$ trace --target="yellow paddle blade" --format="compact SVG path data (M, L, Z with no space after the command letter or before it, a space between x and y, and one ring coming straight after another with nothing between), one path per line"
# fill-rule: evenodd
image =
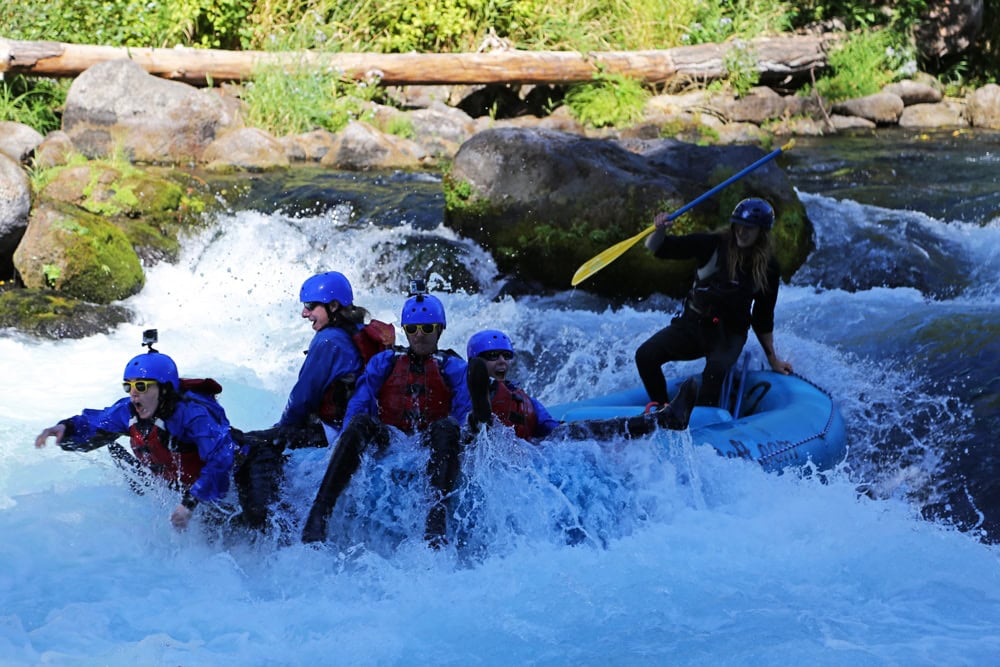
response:
M574 274L570 285L575 286L601 270L655 230L655 225L647 228L636 235L618 243L608 248L584 263Z

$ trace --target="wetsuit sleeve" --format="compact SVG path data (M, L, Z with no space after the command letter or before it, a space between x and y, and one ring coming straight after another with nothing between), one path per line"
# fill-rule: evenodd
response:
M318 411L327 388L336 380L352 373L359 373L361 369L360 357L354 345L347 336L325 335L320 331L314 338L299 373L297 381L290 393L288 401L277 426L300 426L306 423L309 415Z
M553 418L544 405L535 398L530 398L537 418L537 426L534 435L537 438L543 438L551 433L560 423Z
M780 272L776 261L772 259L769 264L767 273L768 287L764 292L755 296L751 314L751 326L757 335L772 333L774 328L774 314L780 281Z
M130 409L130 398L122 398L112 406L102 409L86 409L79 415L59 421L67 427L63 438L77 444L82 444L94 438L113 434L124 435L128 433L131 416Z
M378 417L378 393L393 367L395 360L395 353L391 350L387 350L372 357L365 366L365 370L357 382L354 394L347 405L343 422L346 426L354 416L361 414L376 418Z
M471 401L466 380L467 363L459 357L447 356L443 362L441 371L452 392L450 415L456 419L460 424L464 424L472 408Z
M221 498L228 492L235 453L239 446L232 440L230 426L227 421L218 419L205 406L193 401L183 401L167 423L168 430L178 434L183 441L194 443L204 464L199 477L191 487L189 491L192 496L200 501L213 501ZM176 432L173 429L178 421L180 428Z
M719 238L716 234L704 233L685 235L666 235L663 241L655 251L654 256L660 259L673 259L677 260L690 259L695 259L699 266L705 264L716 250L719 243Z

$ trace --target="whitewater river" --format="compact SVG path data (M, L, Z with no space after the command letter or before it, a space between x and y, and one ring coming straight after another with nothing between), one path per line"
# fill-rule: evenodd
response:
M35 434L58 419L118 400L123 364L140 350L141 330L158 328L161 350L175 357L184 376L212 376L225 386L220 398L236 427L267 428L278 418L312 335L296 297L302 280L316 271L339 269L354 283L356 300L378 319L397 322L408 274L441 247L463 258L462 279L436 264L430 281L448 309L442 345L463 352L468 336L485 327L503 327L521 350L514 375L550 405L628 387L639 382L632 360L636 345L665 324L677 303L661 296L614 306L580 292L495 299L503 282L487 252L438 225L443 204L438 176L331 175L286 185L218 218L209 230L185 242L180 262L151 268L144 292L126 301L136 320L104 336L54 342L0 334L0 665L744 665L994 665L1000 655L1000 464L996 458L1000 418L1000 136L968 133L925 138L898 133L877 137L801 140L783 163L815 223L817 250L779 295L775 336L778 351L803 375L832 393L848 424L850 452L841 467L824 475L765 474L752 462L724 460L682 433L628 443L564 442L535 448L502 435L481 439L467 454L459 504L467 547L430 552L419 538L425 486L406 472L426 461L413 445L365 463L335 511L331 543L318 550L275 535L255 540L203 522L179 534L167 522L177 497L156 491L137 497L103 450L84 454L32 447ZM329 452L307 449L291 460L285 519L294 523L316 488ZM675 364L668 374L697 372L699 364Z

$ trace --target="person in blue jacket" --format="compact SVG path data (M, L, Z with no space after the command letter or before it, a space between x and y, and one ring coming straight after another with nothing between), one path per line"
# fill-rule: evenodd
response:
M443 303L419 284L411 286L411 296L403 306L401 320L409 347L383 351L371 358L358 382L344 417L345 427L341 433L303 530L302 541L308 543L326 539L328 519L338 498L359 466L362 453L373 441L383 448L390 441L390 427L408 435L419 433L422 441L430 450L427 472L434 496L425 529L425 538L434 549L446 543L446 500L457 482L461 444L461 425L466 423L471 407L466 382L466 362L451 350L438 350L439 339L447 324Z
M170 515L171 524L178 530L185 529L198 503L217 501L227 494L239 447L231 437L230 426L223 408L213 397L196 392L182 390L176 364L168 355L154 351L150 343L150 350L131 359L123 370L123 388L128 395L105 409L86 409L79 415L65 419L43 430L36 438L35 447L44 447L50 436L66 451L87 451L112 443L118 436L129 435L132 455L122 450L121 455L134 457L132 463L160 478L184 495Z
M550 434L559 424L538 400L528 395L523 388L507 378L515 353L511 340L506 333L492 328L475 333L467 342L468 380L475 424L489 423L493 414L500 423L513 428L516 435L526 440L538 440Z
M348 279L340 272L331 271L310 276L300 288L301 316L309 321L315 332L283 412L276 426L280 429L299 428L322 428L328 441L334 442L341 426L348 399L363 368L362 354L353 338L363 329L369 311L354 304L353 289Z
M263 451L268 448L277 452L304 447L324 447L336 441L348 402L367 359L377 352L391 347L396 337L392 325L375 320L365 321L371 318L367 310L355 304L352 286L346 276L335 270L312 275L303 282L299 294L302 305L301 316L309 321L315 333L279 421L272 428L255 431L234 431L234 436L242 446L249 447L256 453L254 473L261 478L260 486L269 475L273 485L279 486L283 477L284 458Z

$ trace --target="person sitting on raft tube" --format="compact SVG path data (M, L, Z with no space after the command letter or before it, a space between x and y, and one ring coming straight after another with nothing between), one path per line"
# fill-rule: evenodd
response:
M349 402L344 420L347 424L341 433L303 530L302 539L306 544L326 539L328 521L336 502L360 464L362 453L373 441L383 448L389 444L392 427L407 435L419 433L423 444L431 450L426 471L434 494L426 522L425 538L431 547L438 548L446 543L446 499L454 488L458 477L462 425L466 423L471 407L466 381L466 363L455 351L438 349L439 339L447 325L443 304L435 296L428 294L422 281L412 281L410 297L403 306L401 320L409 347L384 351L371 358L358 382L355 393Z
M105 409L86 409L79 415L65 419L43 430L35 440L36 448L44 447L49 437L54 437L56 444L68 451L89 451L108 444L115 461L155 475L184 495L170 515L171 524L178 530L185 530L198 503L217 501L226 495L239 448L231 437L230 426L223 408L212 395L184 390L174 360L167 355L155 351L149 342L149 351L133 358L124 366L123 388L128 395ZM113 441L121 435L129 435L132 454ZM250 523L262 526L265 517L257 515ZM263 498L259 505L264 512L272 498Z
M638 347L635 358L639 374L650 400L655 403L666 403L668 399L665 379L661 367L665 362L706 358L697 400L698 405L719 405L721 388L728 369L735 363L746 342L748 330L752 327L772 369L785 375L792 372L792 365L776 355L773 338L774 313L780 279L779 268L772 249L771 229L775 220L774 210L767 201L755 197L740 201L731 214L729 228L715 233L700 233L678 236L666 234L672 223L665 212L654 217L656 229L646 240L647 247L660 259L695 259L698 266L694 283L685 300L682 313Z
M468 384L473 407L472 418L469 423L473 428L480 423L489 424L494 414L500 423L512 427L517 436L526 440L542 439L554 430L559 424L539 401L531 397L513 381L506 379L515 354L510 338L503 331L488 329L474 334L467 343L468 373Z
M367 310L354 304L354 294L350 281L341 272L329 271L311 276L303 282L300 290L301 316L309 321L314 334L284 410L276 426L278 439L293 447L310 445L325 446L336 441L350 396L368 358L392 346L396 338L392 325L374 320L364 323L371 318Z
M484 330L473 335L467 344L468 366L467 381L473 408L469 421L471 430L477 429L480 424L488 426L498 423L513 428L516 435L523 439L536 442L544 438L597 439L628 439L648 435L658 428L681 430L687 428L695 398L696 384L694 378L688 378L679 388L672 403L653 413L634 417L597 420L584 420L562 423L555 420L541 402L531 397L507 377L515 352L509 337L500 330Z

